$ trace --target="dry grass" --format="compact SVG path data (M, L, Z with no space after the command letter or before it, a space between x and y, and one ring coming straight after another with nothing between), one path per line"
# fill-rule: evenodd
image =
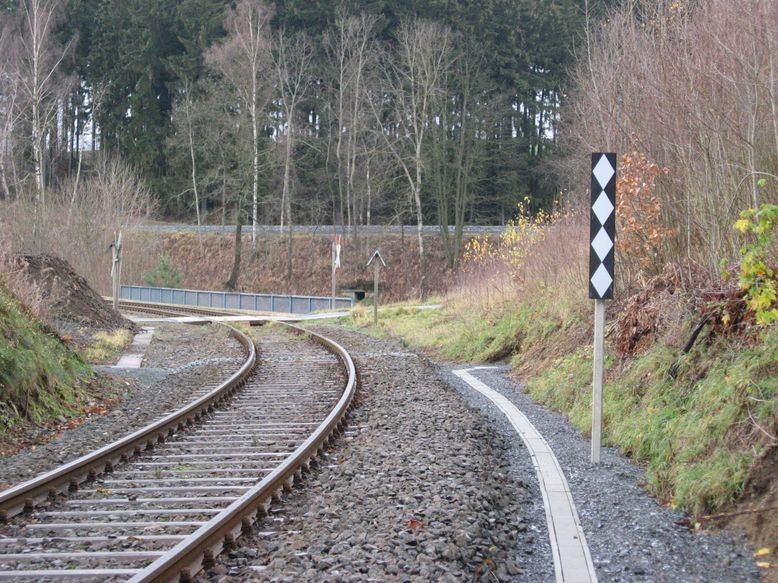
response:
M80 351L82 358L87 362L94 364L103 364L114 362L119 354L120 355L131 342L133 337L130 331L123 329L118 329L110 332L102 331L94 334L92 342Z
M0 201L0 231L3 235L0 245L0 250L4 255L49 253L63 258L100 293L110 294L110 275L112 256L109 245L113 240L114 232L126 228L135 223L148 212L151 202L150 193L128 167L116 161L102 159L97 161L90 175L82 178L78 184L64 183L49 194L45 205L36 204L31 193L22 193L14 201Z
M183 273L182 287L205 289L222 289L229 276L233 258L234 236L215 234L198 236L192 233L159 233L133 232L126 237L123 282L143 285L144 273L153 269L161 255L166 254L174 267ZM240 291L263 293L286 293L328 296L331 292L331 237L304 235L295 236L294 245L293 277L291 283L286 280L287 243L284 238L272 235L258 238L256 248L252 246L250 236L246 233L243 240L243 258L238 287ZM338 274L338 288L356 288L373 291L372 267L367 270L366 263L378 247L389 265L381 271L381 293L384 302L418 299L420 294L419 284L421 271L415 237L387 235L345 240L342 253L342 267ZM446 269L442 245L438 236L425 237L427 283L430 294L444 293L453 282L453 274Z
M531 301L533 297L543 297L545 301L566 303L568 298L587 297L588 243L588 227L580 215L559 212L546 217L532 219L512 228L519 234L480 242L480 246L489 245L490 251L472 254L472 243L460 275L457 289L448 296L448 303L457 311L491 311L521 301ZM525 236L520 234L522 228L533 233Z
M18 298L24 298L24 305L37 319L44 319L45 311L45 304L42 290L19 266L11 250L8 233L0 230L0 277L6 288Z

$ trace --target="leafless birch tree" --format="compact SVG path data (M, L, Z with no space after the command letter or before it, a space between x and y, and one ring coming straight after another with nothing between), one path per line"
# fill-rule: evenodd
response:
M296 115L309 83L308 75L312 57L311 45L307 37L302 33L290 36L281 30L277 36L274 54L274 62L279 99L279 103L283 111L284 119L282 134L277 137L283 140L284 148L280 225L283 230L285 217L288 229L288 242L287 281L291 281L292 273L293 225L292 214L292 172L294 161L294 149L297 130Z
M263 2L256 0L240 0L234 9L230 10L225 20L225 28L228 35L225 42L212 48L206 58L208 64L231 83L248 113L252 131L253 174L252 187L252 242L256 242L258 219L258 195L260 168L260 132L266 106L270 97L267 80L269 73L272 69L271 52L271 40L269 23L272 12Z
M45 175L44 142L46 134L56 118L59 98L65 95L68 89L68 83L60 73L60 66L68 54L72 43L70 40L63 48L56 40L55 29L63 5L60 0L21 0L19 35L20 48L16 71L30 126L36 199L41 204L45 204Z
M375 65L374 29L378 18L371 15L350 16L343 10L339 10L334 28L324 39L325 50L333 66L331 74L332 87L331 96L332 100L331 109L336 122L335 154L337 169L337 181L341 218L345 216L347 230L357 226L356 180L357 164L366 123L366 76Z
M18 59L19 42L10 23L5 23L0 30L0 54L4 56L0 61L0 184L1 189L0 198L10 198L12 194L8 178L8 165L13 163L13 131L19 115L19 100L20 84L14 66Z
M389 84L389 93L394 109L393 122L396 127L396 139L392 140L387 135L387 142L407 181L416 211L418 244L422 273L421 292L424 296L424 260L422 182L424 175L424 155L423 148L431 122L431 103L441 90L441 84L451 63L452 53L452 35L448 28L433 22L415 20L402 22L398 32L398 53L395 60L390 62L386 71Z

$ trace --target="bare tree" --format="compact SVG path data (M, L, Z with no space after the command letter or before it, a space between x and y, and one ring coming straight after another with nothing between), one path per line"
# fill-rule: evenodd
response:
M604 144L621 153L636 150L667 171L657 178L656 195L661 207L662 225L673 232L659 252L661 261L684 259L707 266L712 273L718 273L721 259L733 257L740 245L731 226L742 208L778 200L778 182L770 179L760 188L759 178L773 176L778 159L778 136L775 40L778 29L778 3L767 0L711 0L683 3L660 0L648 3L628 2L609 16L608 25L593 36L573 76L576 87L570 94L565 119L566 149L572 154L565 175L582 184L588 170L579 161L587 160L589 152L602 150Z
M27 112L30 127L36 194L36 200L41 204L45 203L44 137L56 118L60 98L67 93L69 83L60 73L60 66L69 53L72 40L63 47L56 41L55 30L63 5L61 0L21 0L21 19L19 26L20 51L16 66L22 95Z
M252 132L253 173L252 190L252 242L256 243L258 219L258 194L260 170L260 132L261 120L270 96L268 84L264 82L271 69L271 47L269 23L272 13L266 4L260 0L240 0L233 9L228 12L225 21L225 28L228 35L226 41L212 48L205 59L208 64L231 83L240 99L242 106L248 111Z
M484 80L479 71L482 61L476 46L464 46L456 61L456 74L448 79L446 89L438 94L433 101L433 120L430 126L428 156L431 178L431 190L437 203L439 224L448 267L453 269L463 249L463 234L466 210L470 202L477 146L475 127L479 120L485 117L485 109L490 102L486 96L477 93ZM453 219L454 230L452 235L448 227Z
M366 74L375 66L374 33L377 17L370 15L350 16L343 8L338 12L334 29L325 36L324 43L327 54L334 66L330 76L333 85L331 111L337 123L335 153L337 168L337 180L341 219L345 213L347 229L357 226L357 206L355 185L357 168L357 159L363 151L361 141L364 137L366 105Z
M440 91L442 81L451 64L452 54L451 32L448 28L433 22L416 20L403 22L398 29L398 53L396 59L389 63L386 72L389 84L389 91L394 109L393 123L396 127L394 141L384 132L388 145L406 178L416 211L418 244L422 271L421 294L425 295L422 187L424 175L424 153L423 148L431 121L430 109L433 100Z
M0 108L0 185L3 189L0 193L0 198L10 198L12 193L8 179L8 162L12 160L13 141L12 136L19 113L18 107L20 87L19 80L13 65L18 59L18 52L19 48L18 39L14 33L12 26L7 23L0 30L0 54L4 55L0 62L0 96L2 100Z
M284 154L280 224L283 230L285 216L288 229L288 241L287 282L292 280L293 223L292 218L292 181L291 176L294 160L293 160L295 140L297 131L296 116L299 105L303 98L308 85L308 75L312 57L311 45L307 37L301 33L291 37L281 30L277 37L274 56L277 86L284 117L284 126L282 139L284 143Z

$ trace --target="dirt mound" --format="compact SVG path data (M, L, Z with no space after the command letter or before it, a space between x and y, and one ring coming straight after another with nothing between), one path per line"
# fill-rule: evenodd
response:
M90 287L84 278L75 272L67 262L58 257L50 255L29 255L16 257L15 267L39 292L37 311L39 316L63 332L68 332L75 326L92 330L114 330L118 328L133 329L133 324L111 308L105 300Z

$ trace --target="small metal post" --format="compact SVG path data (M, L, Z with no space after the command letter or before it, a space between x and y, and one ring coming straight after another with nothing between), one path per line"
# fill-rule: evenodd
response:
M378 323L378 314L379 292L379 263L377 260L374 264L374 324L377 325Z
M604 346L605 300L595 300L594 331L593 380L592 409L591 461L599 464L600 458L602 422L603 390Z
M122 242L121 230L117 233L115 233L114 242L111 246L112 250L112 267L111 271L112 279L112 286L113 306L114 310L118 310L118 305L121 282L121 260Z
M331 303L331 307L334 311L334 305L336 294L337 277L336 272L337 272L336 263L336 251L334 243L332 246L332 250L331 287L331 295L332 299Z

